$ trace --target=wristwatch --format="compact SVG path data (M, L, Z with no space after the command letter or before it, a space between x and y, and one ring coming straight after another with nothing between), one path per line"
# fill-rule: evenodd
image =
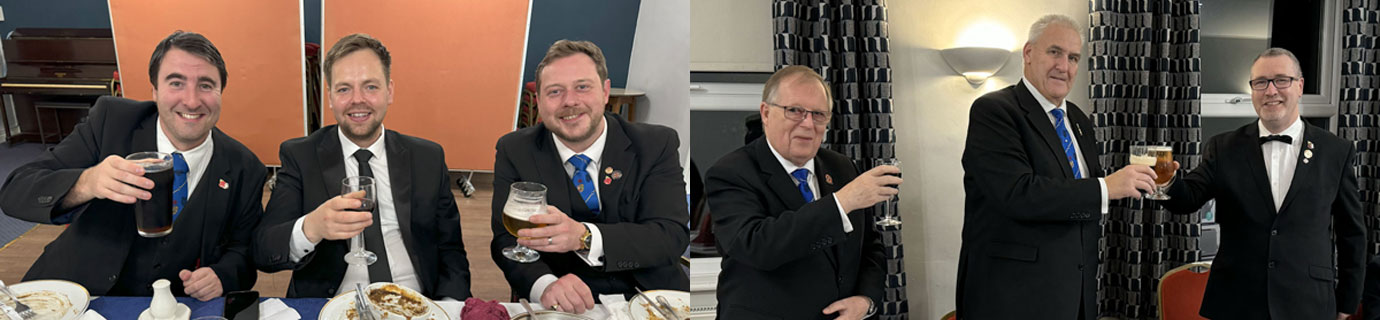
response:
M578 249L581 251L586 251L590 250L592 242L592 235L589 229L589 225L581 224L585 226L585 232L580 238L581 247Z
M865 319L869 318L875 315L877 311L876 305L869 296L867 299L869 305L866 314L862 317Z

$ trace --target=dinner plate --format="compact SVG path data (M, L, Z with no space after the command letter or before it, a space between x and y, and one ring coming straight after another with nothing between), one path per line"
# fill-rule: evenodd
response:
M20 300L31 307L39 316L34 319L50 319L71 320L78 319L87 310L90 298L89 292L82 286L73 282L62 280L36 280L14 284L8 286Z
M329 300L320 311L318 319L327 320L350 319L350 320L359 319L354 313L355 299L355 290L349 290ZM444 309L431 300L417 292L397 284L391 283L373 283L365 287L366 292L372 292L375 290L391 286L389 289L395 288L421 300L429 307L427 311L429 312L419 317L412 317L413 320L431 319L440 320L447 320L451 319ZM402 317L395 317L388 317L390 318L405 319Z
M673 309L674 309L682 316L688 316L690 312L690 296L689 292L672 290L649 290L633 297L628 303L628 313L633 319L640 320L668 320L661 317L661 314L655 311L651 301L656 301L657 297L664 297Z

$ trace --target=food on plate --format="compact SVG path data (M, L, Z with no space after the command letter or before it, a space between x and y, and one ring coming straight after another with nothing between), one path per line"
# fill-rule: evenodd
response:
M388 318L389 314L408 319L412 319L430 314L430 304L429 300L410 290L401 287L396 284L389 283L373 289L368 290L367 297L383 316L382 318Z

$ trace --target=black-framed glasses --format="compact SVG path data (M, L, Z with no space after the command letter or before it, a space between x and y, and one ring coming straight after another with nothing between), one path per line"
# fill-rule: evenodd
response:
M812 111L796 106L785 106L776 104L769 102L763 102L769 105L782 108L785 110L785 117L790 120L795 121L800 121L804 119L808 113L812 119L816 124L824 124L828 123L831 117L831 113L828 112Z
M1277 89L1284 89L1289 88L1294 81L1302 78L1290 77L1280 77L1282 78L1266 79L1259 79L1248 81L1253 90L1266 90L1269 84L1273 83L1274 87Z

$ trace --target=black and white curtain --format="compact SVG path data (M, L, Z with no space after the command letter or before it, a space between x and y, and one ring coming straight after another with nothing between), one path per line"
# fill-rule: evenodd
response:
M1357 166L1358 179L1366 225L1369 230L1369 254L1380 254L1380 238L1374 230L1380 230L1380 122L1380 92L1376 92L1380 85L1380 33L1380 0L1344 0L1342 17L1341 66L1341 82L1337 132L1340 137L1353 141L1358 153Z
M774 48L775 64L778 69L788 65L809 66L822 75L831 88L834 100L833 117L823 147L837 151L853 159L857 168L872 168L875 160L894 159L896 136L891 124L892 105L891 72L888 55L887 14L885 0L773 0ZM900 226L878 228L886 246L885 262L887 271L884 301L878 302L880 319L907 319L908 308Z
M1088 43L1085 52L1090 78L1090 97L1101 156L1100 160L1105 176L1129 164L1129 146L1139 143L1172 145L1174 158L1182 164L1180 175L1197 166L1200 160L1199 145L1201 141L1200 108L1199 1L1173 0L1094 0L1090 2ZM1103 236L1101 242L1098 295L1101 315L1129 319L1158 319L1156 293L1159 277L1172 268L1199 260L1198 237L1201 232L1200 214L1173 215L1159 207L1154 201L1129 199L1112 202L1109 214L1103 217Z

